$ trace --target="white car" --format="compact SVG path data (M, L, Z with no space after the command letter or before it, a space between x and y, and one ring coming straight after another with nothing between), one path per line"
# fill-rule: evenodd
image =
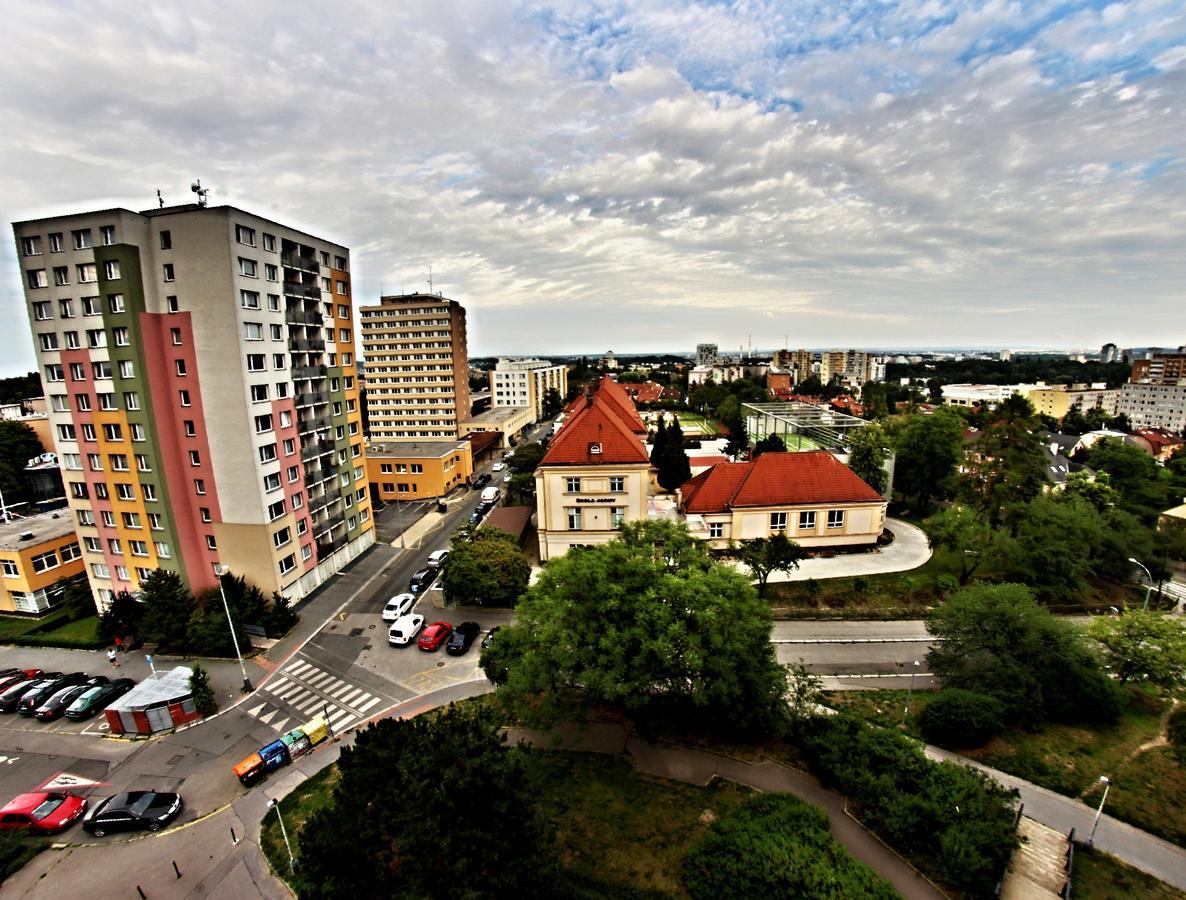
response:
M408 593L401 593L391 598L383 609L382 616L383 621L389 622L393 622L410 612L416 601L415 595Z
M390 626L388 634L389 644L399 646L406 645L416 638L424 624L424 616L419 614L409 614L399 618Z
M432 552L429 556L426 563L429 568L436 569L440 569L449 553L449 549L443 549Z
M512 473L508 471L505 475L503 479L504 483L509 483L512 478Z
M496 462L492 467L492 471L496 472L504 470L506 468L506 464L502 462Z

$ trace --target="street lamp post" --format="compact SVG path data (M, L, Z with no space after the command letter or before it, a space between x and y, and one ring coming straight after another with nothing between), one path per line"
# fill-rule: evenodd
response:
M914 660L910 680L907 699L904 708L901 723L899 724L904 725L907 717L910 703L912 698L913 687L916 674L920 665L920 660Z
M223 584L223 578L229 571L229 567L221 566L218 573L220 594L231 633L233 643L243 680L243 693L249 693L254 689L247 674L232 620Z
M1143 610L1147 611L1150 598L1150 595L1153 584L1153 580L1150 571L1141 562L1134 558L1129 558L1128 561L1141 568L1147 576L1147 587L1143 606Z
M290 873L295 873L296 865L290 842L283 819L278 801L274 799L268 799L268 808L274 808L280 825L283 839L285 843L288 855L290 867Z
M1095 815L1087 843L1089 847L1093 847L1093 841L1094 837L1110 787L1110 779L1106 776L1100 776L1099 780L1104 786L1104 791L1099 806Z
M400 545L401 549L406 549L403 521L399 498L397 497L395 501L396 506L397 522L400 532Z

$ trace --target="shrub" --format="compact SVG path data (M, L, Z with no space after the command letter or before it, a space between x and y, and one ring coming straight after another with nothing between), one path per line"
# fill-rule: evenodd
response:
M1004 723L1004 709L1001 703L993 697L977 692L950 687L941 691L919 714L919 725L925 738L932 743L955 749L979 746L1000 732Z
M1179 706L1170 715L1167 722L1167 735L1174 754L1180 763L1186 765L1186 706Z
M749 801L712 825L708 833L687 853L683 864L685 885L693 898L708 900L762 896L828 898L892 898L897 896L891 886L854 858L831 835L826 814L788 794L762 794Z

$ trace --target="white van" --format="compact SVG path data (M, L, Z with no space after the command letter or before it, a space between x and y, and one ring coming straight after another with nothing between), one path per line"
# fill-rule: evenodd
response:
M496 502L500 496L499 488L492 486L483 489L479 499L483 502Z

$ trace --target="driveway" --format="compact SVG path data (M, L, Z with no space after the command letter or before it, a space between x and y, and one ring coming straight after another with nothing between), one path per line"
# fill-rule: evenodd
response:
M926 534L915 526L899 520L886 519L886 528L894 534L896 540L890 545L867 552L837 555L831 558L818 557L804 560L791 573L775 572L770 575L768 582L802 581L909 571L920 567L930 559L932 553ZM739 571L749 575L749 570L739 562L734 562Z

